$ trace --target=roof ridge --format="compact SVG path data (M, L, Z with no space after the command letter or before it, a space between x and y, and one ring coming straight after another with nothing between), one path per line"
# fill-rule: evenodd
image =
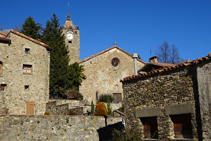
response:
M181 64L173 65L175 66L170 66L157 70L155 70L141 74L129 76L124 78L121 80L120 81L120 82L124 82L126 81L135 79L140 78L146 76L150 76L154 74L158 74L162 72L166 72L171 70L175 70L182 67L185 67L197 64L207 60L211 60L211 52L208 52L210 53L206 56L201 58L197 58L197 60L193 60L193 61L188 60Z
M38 40L32 38L24 34L19 32L12 29L10 31L6 36L7 37L10 33L11 32L17 35L29 40L44 47L48 50L50 50L48 51L52 50L48 45Z
M6 36L8 34L2 31L0 31L0 33L1 35Z
M132 54L129 53L119 47L115 45L107 49L97 53L88 57L83 59L78 62L79 64L87 61L102 54L115 48L119 49L119 50L128 55L132 57ZM138 58L137 60L140 62L144 63L145 65L146 63L144 61Z

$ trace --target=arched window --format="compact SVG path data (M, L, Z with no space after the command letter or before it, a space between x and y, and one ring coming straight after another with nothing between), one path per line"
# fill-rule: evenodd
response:
M0 76L2 76L3 70L3 64L0 60Z

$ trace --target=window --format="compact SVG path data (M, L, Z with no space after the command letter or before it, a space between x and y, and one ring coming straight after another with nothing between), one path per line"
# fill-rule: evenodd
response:
M32 65L23 65L22 73L23 72L25 74L31 74L32 70Z
M119 62L120 62L118 58L113 58L111 62L111 63L114 67L118 66Z
M29 90L29 85L25 85L24 88L24 90Z
M6 91L6 86L8 85L4 84L1 84L0 92L1 91Z
M174 126L174 134L175 136L173 137L178 138L193 138L192 128L191 119L191 114L183 114L179 115L174 115L170 116L174 125L173 128Z
M96 100L98 100L98 92L96 92Z
M156 139L158 138L158 134L157 131L158 133L157 117L147 117L143 118L140 118L141 121L144 126L144 133L145 137L149 139L152 138Z
M2 76L3 68L3 64L0 60L0 76Z
M70 45L72 42L73 41L69 41Z
M122 101L122 94L120 93L113 93L114 101L112 102L117 103L118 103Z
M25 48L25 53L28 54L30 53L30 49L29 48Z

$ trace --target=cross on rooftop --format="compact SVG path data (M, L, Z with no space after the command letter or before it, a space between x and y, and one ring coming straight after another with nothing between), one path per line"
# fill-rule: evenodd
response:
M116 41L113 43L116 47L118 43Z

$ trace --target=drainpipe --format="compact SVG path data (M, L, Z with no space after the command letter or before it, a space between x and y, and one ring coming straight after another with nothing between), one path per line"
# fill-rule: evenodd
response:
M137 75L137 65L136 60L137 62L138 54L136 53L134 53L133 52L132 57L134 60L134 74Z

